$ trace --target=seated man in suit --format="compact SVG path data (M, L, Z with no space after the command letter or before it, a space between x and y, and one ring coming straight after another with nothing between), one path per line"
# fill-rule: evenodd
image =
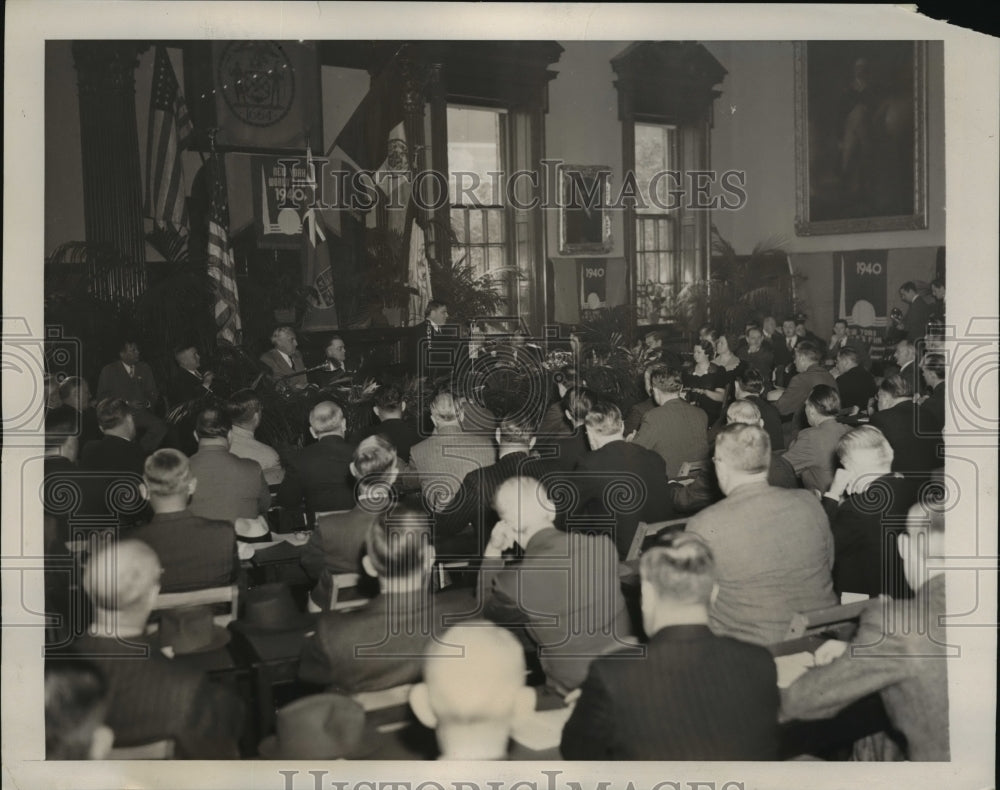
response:
M231 424L227 415L220 407L211 407L202 410L196 418L195 431L198 441L198 451L189 459L191 474L202 483L194 490L189 507L192 514L205 518L234 522L238 519L254 519L266 513L270 506L270 495L267 483L258 463L230 453L230 436Z
M535 448L543 458L547 469L556 472L568 472L574 469L579 460L590 450L584 424L585 418L593 404L599 397L596 392L580 386L569 389L564 396L560 404L563 408L564 416L573 430L570 434L542 439L542 443Z
M875 379L869 371L860 365L858 352L851 346L846 346L837 351L835 366L833 371L841 401L841 408L847 414L852 416L861 413L867 414L871 399L875 397L877 386Z
M555 372L553 376L556 398L546 409L543 415L538 430L539 437L554 436L564 436L570 434L572 429L566 420L563 401L568 391L582 385L574 369L567 367Z
M304 371L305 367L301 353L297 350L298 342L294 330L289 326L279 326L273 332L271 338L273 348L261 355L260 360L268 369L271 378L279 388L304 389L308 384L307 375L303 372L298 375L292 375L299 371Z
M105 365L100 374L96 394L97 400L118 399L126 401L132 410L137 431L141 436L140 442L147 455L160 445L168 430L167 424L154 413L159 404L159 393L152 370L148 364L141 361L139 347L132 339L125 339L119 349L119 360Z
M775 407L764 398L766 383L763 373L755 368L750 367L734 379L734 396L737 401L742 400L752 403L757 409L763 422L763 426L771 440L772 453L784 450L784 436L780 414Z
M109 689L106 723L115 733L115 745L124 747L168 739L175 741L175 757L182 759L240 759L237 744L243 721L242 702L230 691L209 681L203 671L167 658L144 630L160 589L161 565L155 552L141 541L123 540L98 550L89 559L83 573L83 586L93 605L93 623L88 634L73 641L72 651L96 665L107 678Z
M803 340L795 345L794 365L796 372L785 389L776 388L767 394L767 401L773 402L778 411L787 422L785 432L789 442L804 426L804 405L809 394L815 386L822 384L836 388L836 381L826 370L821 363L822 352L818 346Z
M90 471L125 473L141 475L146 454L136 441L136 425L132 408L123 399L108 399L99 402L96 409L98 423L103 437L98 441L93 441L84 446L80 458L80 468Z
M796 333L796 320L790 317L783 320L779 331L772 336L771 344L775 367L775 386L782 387L787 385L788 381L794 373L794 362L795 348L801 339Z
M801 431L784 453L784 460L788 462L802 481L804 488L822 493L826 491L832 481L837 464L836 450L840 438L850 430L849 426L836 421L841 406L837 389L824 385L816 385L805 402L805 414L809 427Z
M100 439L102 435L99 426L89 386L84 378L72 376L63 380L59 387L59 394L62 404L71 408L79 414L79 444L81 448L91 441Z
M420 441L420 436L412 423L404 418L407 406L404 394L397 385L383 385L375 394L373 410L379 422L362 432L361 438L376 435L382 435L395 447L401 461L405 464L410 464L412 446Z
M448 615L456 618L473 610L475 604L467 590L449 590L436 594L431 593L431 575L435 554L430 542L431 524L428 514L403 506L398 506L386 512L368 529L362 563L365 572L378 580L380 593L365 605L354 610L325 612L319 616L315 635L307 638L303 646L298 676L306 682L329 686L331 691L348 694L389 688L419 681L423 657L432 640L441 641L441 634L450 624Z
M45 708L45 759L50 760L105 760L114 742L114 732L104 723L107 713L109 688L103 673L92 663L83 658L72 661L50 661L46 663L44 692Z
M258 463L269 486L280 484L284 477L284 472L279 455L273 448L255 439L255 433L262 421L262 405L258 396L251 390L243 390L233 394L225 406L232 424L230 435L230 452L237 457L249 459Z
M199 483L191 474L188 458L178 451L166 448L157 451L146 460L141 490L155 514L149 523L130 532L128 537L144 542L155 550L163 570L161 585L164 593L224 586L237 578L240 566L233 522L203 518L195 515L188 509L188 501Z
M646 413L658 406L652 394L651 376L654 369L662 365L659 361L648 365L644 368L643 379L643 391L647 394L647 398L636 403L629 409L624 422L624 432L627 439L632 440L637 432Z
M775 357L769 345L765 340L762 330L755 326L750 326L746 333L746 345L737 352L738 357L747 363L747 369L755 369L759 372L763 385L761 392L768 390L772 386L775 363Z
M708 457L707 416L703 410L686 402L681 396L683 386L680 370L661 365L653 370L650 377L652 395L658 406L645 414L634 442L657 453L665 462L667 478L676 478L684 462L702 462Z
M507 419L502 422L495 435L498 448L498 460L494 464L470 471L465 477L459 490L447 508L436 513L434 543L438 555L479 556L499 517L493 505L495 494L502 483L521 474L541 479L547 469L546 465L533 450L536 441L528 424L520 419Z
M700 537L684 532L664 534L640 559L642 618L649 641L645 655L630 659L616 654L594 660L578 701L562 732L561 755L569 760L774 760L778 758L777 714L779 701L774 661L767 649L713 633L708 627L708 612L714 585L714 560L711 550Z
M869 424L882 432L893 448L894 456L892 471L913 472L928 472L944 465L944 458L938 454L941 443L940 425L932 419L921 419L919 408L913 401L909 380L897 374L884 379L879 386L877 398L878 410L871 418Z
M921 362L921 372L923 379L930 394L921 404L922 412L928 417L920 424L935 425L943 430L946 421L945 358L943 354L935 353L925 354Z
M178 366L178 370L170 389L170 404L171 408L189 401L204 397L211 392L214 375L211 371L201 372L200 367L200 355L195 345L179 345L173 353Z
M949 729L945 619L945 577L939 561L934 568L927 559L946 557L944 508L930 501L911 506L905 531L898 535L897 544L907 582L915 592L914 598L894 601L880 599L872 601L861 617L860 626L850 644L833 639L816 651L816 668L802 667L803 674L781 693L783 716L789 719L826 719L868 694L879 693L891 723L906 739L906 757L912 761L948 761L950 757ZM922 627L900 627L905 623L920 623Z
M443 634L441 642L432 642L424 661L423 680L410 690L410 705L416 716L426 727L434 728L442 760L506 760L512 726L518 718L531 714L535 706L535 691L525 685L525 659L521 645L508 631L483 621L473 621L465 625L455 626ZM460 655L455 654L456 647L462 651Z
M633 442L625 442L624 427L619 407L609 401L598 400L585 417L585 430L592 450L582 456L572 474L572 480L577 493L577 510L569 516L568 526L572 528L575 514L591 525L595 517L604 521L603 527L614 525L614 542L622 559L626 556L640 520L650 523L673 518L673 513L666 485L666 464L660 455Z
M316 585L311 594L311 600L318 610L329 610L333 589L332 575L342 573L357 573L362 570L361 562L368 530L393 503L395 497L391 489L399 473L397 454L392 445L382 436L376 435L362 439L354 452L350 470L357 481L357 503L353 509L345 513L332 513L319 517L308 542L302 549L301 564Z
M538 480L524 476L509 479L496 490L493 504L500 516L483 554L479 587L484 615L493 622L518 629L529 646L536 647L549 691L563 698L582 684L591 661L598 656L626 645L624 638L631 634L631 626L619 582L616 550L607 536L565 532L555 528L556 509ZM507 567L502 554L516 547L523 549L523 559Z
M346 346L344 340L339 335L333 335L325 347L325 360L322 367L318 370L313 370L308 376L310 381L320 387L336 384L340 382L345 383L351 377L346 367Z
M829 367L835 366L840 351L849 348L855 350L857 363L867 370L871 367L870 354L867 344L858 336L852 337L847 333L848 325L846 319L842 318L835 320L831 337L827 344L824 363Z
M411 458L413 469L418 473L424 498L430 508L434 511L442 510L449 504L469 472L496 463L497 451L492 436L488 437L476 432L464 432L462 426L464 413L451 393L444 392L438 394L430 404L430 418L434 427L433 434L411 448Z
M710 623L715 633L766 646L783 640L793 614L836 604L832 584L833 542L826 515L812 492L774 488L766 483L771 451L767 433L757 426L737 424L727 426L717 435L714 457L717 478L725 498L701 511L687 523L686 530L705 538L715 557L719 590L710 610Z
M893 353L893 357L898 367L898 375L905 379L909 385L911 393L918 396L923 392L924 384L917 361L915 344L908 339L904 338L897 342Z
M830 487L821 500L830 520L834 543L833 585L837 593L850 592L876 597L881 594L896 598L909 597L911 593L903 577L901 559L895 548L895 539L910 507L917 499L917 481L892 472L893 450L879 430L869 425L857 427L845 434L838 443L837 451L842 467L836 473Z
M298 509L303 508L318 515L326 512L350 510L354 505L353 481L349 468L355 447L344 439L346 424L342 409L333 401L322 401L313 407L309 416L310 432L318 441L301 449L288 460L285 477L277 494L277 503L285 508Z

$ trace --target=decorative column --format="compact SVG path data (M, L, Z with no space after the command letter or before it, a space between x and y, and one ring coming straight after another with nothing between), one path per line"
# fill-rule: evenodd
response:
M124 261L139 268L144 266L144 243L142 208L142 189L137 136L134 74L139 54L146 46L132 42L100 41L74 41L72 48L78 78L83 174L83 196L87 242L107 246L117 251ZM136 294L121 294L132 298Z

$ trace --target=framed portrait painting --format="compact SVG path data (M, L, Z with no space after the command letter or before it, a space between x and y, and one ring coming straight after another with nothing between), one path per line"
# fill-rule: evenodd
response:
M611 221L609 212L611 168L604 165L561 165L559 171L560 197L560 253L564 255L585 254L606 254L612 250Z
M927 225L926 108L926 44L919 41L809 41L795 44L796 233L801 236L874 231L925 229Z

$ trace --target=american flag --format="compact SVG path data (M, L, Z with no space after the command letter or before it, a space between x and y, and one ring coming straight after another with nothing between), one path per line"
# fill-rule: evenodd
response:
M206 164L210 199L208 226L207 254L209 275L216 281L216 300L214 310L219 339L236 344L241 333L241 325L237 287L235 277L235 262L229 235L229 211L226 178L223 162L219 154L213 153Z
M158 222L171 224L176 230L188 225L183 174L180 152L189 143L193 130L184 99L180 94L178 82L164 47L157 46L148 126L147 145L145 214Z

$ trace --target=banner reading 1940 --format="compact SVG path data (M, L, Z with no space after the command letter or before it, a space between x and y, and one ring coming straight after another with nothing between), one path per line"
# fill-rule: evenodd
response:
M316 186L304 157L256 156L251 159L251 179L253 190L254 216L259 247L269 249L299 249L303 221L309 206L313 204Z

